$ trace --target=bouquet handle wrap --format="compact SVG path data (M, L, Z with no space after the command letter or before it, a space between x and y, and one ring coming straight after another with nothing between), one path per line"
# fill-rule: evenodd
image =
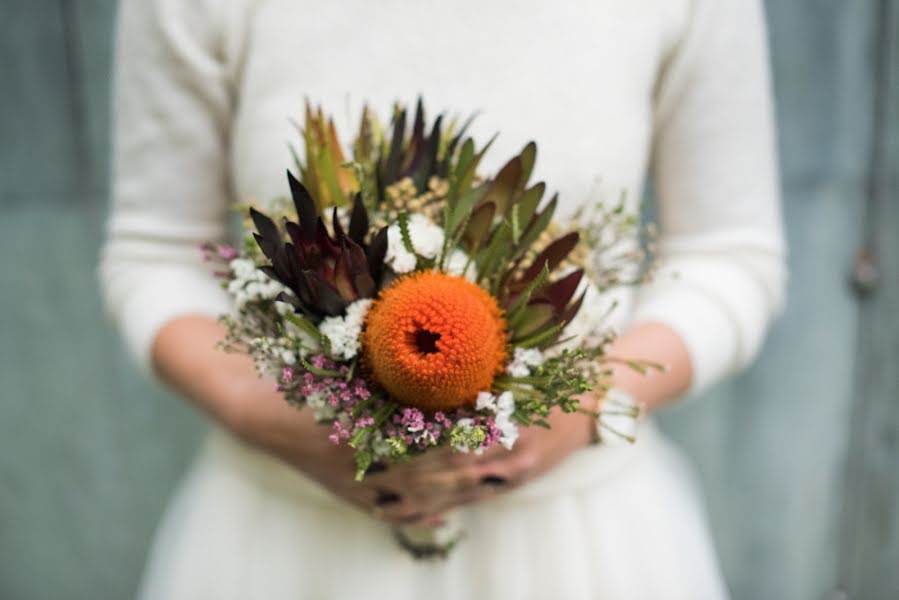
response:
M451 550L465 535L463 515L457 510L452 510L442 515L443 523L435 527L416 525L399 525L394 528L394 534L399 544L415 558L420 560L446 558Z

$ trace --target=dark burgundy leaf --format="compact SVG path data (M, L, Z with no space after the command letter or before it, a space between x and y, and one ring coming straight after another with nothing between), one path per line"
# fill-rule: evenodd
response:
M358 296L363 298L370 297L374 294L375 288L375 284L370 272L368 261L364 252L360 246L349 240L347 241L347 251L350 261L351 271Z
M402 158L402 153L405 133L406 111L402 109L395 117L393 123L393 131L391 141L391 145L380 184L384 186L388 186L397 180Z
M275 300L289 304L296 309L302 308L300 302L297 297L291 294L285 292L281 292L276 296Z
M280 239L280 233L274 222L265 214L251 207L249 213L257 230L262 236L273 239Z
M442 135L442 123L443 115L439 115L435 121L426 145L424 158L426 167L425 171L430 174L436 163Z
M384 262L386 254L388 242L388 228L385 226L377 232L369 245L366 249L366 253L372 278L376 284L381 282L384 269Z
M271 260L274 260L278 252L278 242L272 239L264 237L258 233L254 233L253 236L264 255Z
M288 242L285 245L279 260L273 263L276 269L286 274L288 288L296 286L299 279L300 272L306 268L302 261L302 257L295 246Z
M281 283L285 283L281 279L280 275L278 274L272 266L268 265L264 265L259 267L260 272L261 271L269 277L276 280L281 281Z
M322 249L314 238L307 236L305 232L300 226L295 223L289 221L284 224L287 232L295 246L292 250L296 257L298 264L301 269L317 269L322 263Z
M516 290L521 289L537 276L542 269L545 263L551 273L570 253L576 246L579 240L579 234L576 232L572 232L554 241L537 256L531 265L514 285Z
M364 240L369 228L369 219L367 210L362 199L361 193L357 193L354 198L354 202L349 224L349 237L352 241L361 246L364 245Z
M328 232L323 220L319 218L316 226L315 235L315 241L316 245L321 251L323 257L328 257L332 258L339 255L339 247L335 240L332 239Z
M412 174L419 162L423 152L425 118L423 104L421 97L419 97L417 102L411 137L407 149L407 155L403 157L403 162L402 166L403 170L402 176L407 176Z
M294 177L288 169L287 174L292 197L294 202L300 226L308 237L312 237L314 233L315 225L318 214L315 203L308 191L302 183Z
M342 314L348 303L342 299L336 290L326 283L322 276L315 272L307 270L302 272L303 278L311 293L313 301L309 303L312 308L321 313L328 316L337 316Z
M316 313L301 301L296 295L284 292L282 292L274 299L289 304L293 307L295 313L300 313L309 318L317 322L319 317Z
M550 302L553 306L557 314L561 314L575 293L584 274L584 270L580 269L544 287L535 298L535 300L544 300Z
M497 214L506 215L515 201L515 197L520 190L520 181L522 173L522 162L520 157L516 156L509 160L491 182L487 192L482 200L482 203L493 202L497 207Z
M342 225L338 216L337 207L335 206L332 212L332 227L334 234L335 240L339 243L341 239L345 237L345 233Z
M573 318L577 315L583 303L586 293L586 291L579 296L577 300L564 309L561 315L561 321L567 324L571 322Z
M308 244L309 242L300 226L298 224L291 221L285 221L285 228L291 240L296 247L301 248Z
M349 251L341 253L337 259L334 270L333 285L342 299L348 302L352 302L358 299L354 284L354 279L350 262Z

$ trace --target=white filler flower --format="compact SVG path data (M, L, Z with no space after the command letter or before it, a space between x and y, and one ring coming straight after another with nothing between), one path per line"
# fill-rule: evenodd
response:
M329 340L332 354L345 360L349 360L356 356L360 348L360 336L364 319L372 303L372 299L362 299L354 302L347 307L345 316L327 317L319 324L319 331Z
M507 366L506 372L513 377L526 377L532 374L532 368L542 365L544 361L544 357L541 351L536 348L515 348L513 358Z
M443 229L421 214L415 212L409 216L408 225L409 236L415 252L426 258L436 258L441 249L444 241ZM401 231L398 223L388 227L388 245L385 258L385 262L392 267L396 273L405 273L413 271L416 265L416 258L414 254L409 252L403 243Z
M506 449L511 449L519 436L519 430L517 424L512 420L512 416L515 410L515 405L514 398L511 392L505 391L497 397L487 392L479 392L476 402L476 410L487 410L495 413L495 424L501 433L500 442Z
M248 303L274 299L282 292L286 292L287 288L279 282L272 279L259 269L253 261L243 258L238 258L230 261L229 266L235 278L229 282L227 289L234 299L238 309L242 310Z

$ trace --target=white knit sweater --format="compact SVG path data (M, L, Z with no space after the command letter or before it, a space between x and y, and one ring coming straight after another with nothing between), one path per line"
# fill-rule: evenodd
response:
M220 314L228 309L227 300L201 259L197 244L226 237L230 205L245 198L265 199L286 193L285 168L291 165L288 143L297 140L289 119L301 119L304 97L336 114L339 132L348 137L364 100L386 116L393 100L413 102L420 93L433 114L446 109L462 116L479 110L473 133L479 143L500 131L486 168L496 167L532 138L539 143L537 177L559 192L567 210L599 196L614 199L624 190L635 205L648 171L660 204L660 253L662 273L640 291L631 308L634 320L666 322L683 338L692 358L694 391L745 365L758 350L768 321L782 303L784 264L765 35L760 0L431 1L391 0L125 0L121 7L116 76L114 192L100 275L105 297L139 363L148 368L151 343L160 327L178 314Z

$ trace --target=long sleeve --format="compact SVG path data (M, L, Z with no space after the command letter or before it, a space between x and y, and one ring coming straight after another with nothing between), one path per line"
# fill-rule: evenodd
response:
M637 321L658 321L670 326L685 340L693 368L692 391L697 391L745 366L758 351L768 324L783 304L785 266L764 16L760 0L697 0L684 35L664 66L655 101L655 135L652 160L654 184L659 203L658 275L640 293L635 311Z
M181 2L162 0L125 0L120 8L115 75L113 188L108 237L101 256L100 279L107 306L115 318L133 354L144 369L149 370L151 345L160 327L175 316L187 314L219 315L230 308L226 297L203 260L197 244L225 239L230 198L225 170L230 107L227 74L209 16L223 12L200 7L204 2Z

